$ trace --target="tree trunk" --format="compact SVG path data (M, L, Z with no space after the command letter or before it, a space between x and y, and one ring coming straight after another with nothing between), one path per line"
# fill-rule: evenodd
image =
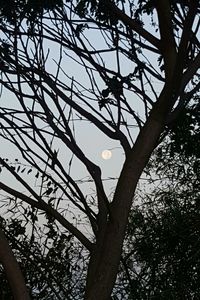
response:
M138 181L143 170L147 163L152 152L156 146L160 135L163 130L168 113L173 105L172 89L167 84L163 90L158 101L155 105L139 135L134 146L126 159L117 185L111 208L111 216L107 223L104 237L99 241L97 237L96 247L91 254L91 257L88 270L85 299L88 300L108 300L110 298L117 274L126 227L128 220L128 216L132 203L134 194Z
M18 264L10 247L2 230L0 228L0 261L2 264L4 268L11 288L13 296L15 300L30 300L30 298L28 294L24 279Z

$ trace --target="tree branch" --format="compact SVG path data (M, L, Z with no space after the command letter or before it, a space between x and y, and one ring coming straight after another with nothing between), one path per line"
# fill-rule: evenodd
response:
M157 12L159 22L159 26L161 39L161 52L164 58L165 74L166 80L171 80L173 75L175 65L176 61L176 45L173 33L172 21L172 17L169 0L157 0L155 5Z
M151 44L155 46L158 49L160 49L160 40L158 39L146 30L136 21L131 18L118 8L114 3L109 0L108 0L106 4L112 13L113 14L126 25L128 25L132 30L136 32L145 39Z
M55 218L59 223L76 237L90 252L92 249L92 243L75 227L68 221L57 211L43 201L44 200L36 201L34 200L24 194L13 189L1 182L0 183L0 189L4 190L4 191L13 196L22 200L27 203L33 207L37 208L45 212L49 215Z

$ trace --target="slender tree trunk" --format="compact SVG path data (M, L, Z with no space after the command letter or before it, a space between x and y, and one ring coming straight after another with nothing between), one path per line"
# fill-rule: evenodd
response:
M11 249L2 230L0 228L0 261L2 264L4 268L11 288L13 296L15 300L30 300L22 273L17 262Z
M126 227L128 220L128 216L132 203L134 194L138 181L143 170L147 163L152 152L156 146L160 135L163 130L167 115L173 104L172 97L173 93L173 89L166 85L162 92L158 101L152 110L149 117L141 131L137 139L135 144L125 162L117 185L111 209L111 218L108 220L104 236L100 241L97 239L96 247L92 253L88 271L85 299L88 300L109 300L116 279Z

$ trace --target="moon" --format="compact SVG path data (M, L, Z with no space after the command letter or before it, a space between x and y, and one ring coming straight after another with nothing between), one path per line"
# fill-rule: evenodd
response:
M109 160L112 156L112 152L109 150L105 150L101 152L103 153L101 155L104 160Z

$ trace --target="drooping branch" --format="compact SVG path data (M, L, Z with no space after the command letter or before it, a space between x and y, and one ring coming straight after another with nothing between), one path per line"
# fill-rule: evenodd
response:
M6 192L14 197L18 198L22 200L26 203L45 212L52 217L56 219L59 223L76 237L86 248L87 249L91 251L93 247L91 242L75 227L64 217L50 205L45 203L42 199L39 199L39 201L36 201L22 193L17 191L13 189L1 182L0 183L0 188Z

